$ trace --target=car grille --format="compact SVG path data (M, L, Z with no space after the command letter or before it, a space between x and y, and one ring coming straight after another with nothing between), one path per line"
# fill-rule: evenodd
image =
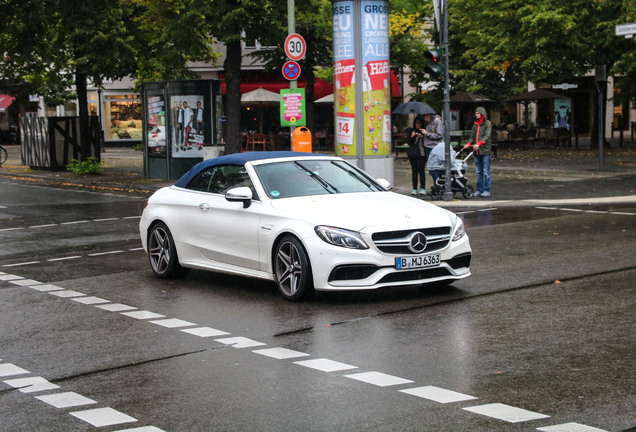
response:
M427 242L426 248L417 254L426 253L442 249L447 246L451 238L451 227L438 227L432 228L409 230L392 231L376 233L372 235L372 239L376 247L381 251L390 254L403 255L416 254L408 248L410 241L409 236L416 232L421 232L426 236Z

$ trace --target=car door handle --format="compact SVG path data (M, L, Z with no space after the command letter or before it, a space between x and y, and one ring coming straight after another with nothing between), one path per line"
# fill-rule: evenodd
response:
M203 203L199 204L199 209L203 211L208 211L210 209L210 205L207 203Z

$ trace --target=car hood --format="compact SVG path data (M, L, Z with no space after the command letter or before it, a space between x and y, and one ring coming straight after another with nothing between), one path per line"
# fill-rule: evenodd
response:
M311 221L317 225L327 225L359 231L372 227L376 230L386 230L420 228L439 226L453 226L455 216L451 212L421 200L391 192L367 192L363 193L349 193L300 197L271 200L271 207L288 214L292 214L306 221Z

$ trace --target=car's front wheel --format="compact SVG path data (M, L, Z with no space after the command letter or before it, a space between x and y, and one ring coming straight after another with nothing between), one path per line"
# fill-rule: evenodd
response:
M313 289L313 283L310 263L304 248L298 239L292 236L285 236L277 245L274 258L274 270L279 291L285 299L292 301L299 301L310 293Z
M148 252L150 264L153 271L158 277L165 278L170 278L181 274L182 268L179 263L174 241L170 232L165 224L159 222L152 227L148 236Z

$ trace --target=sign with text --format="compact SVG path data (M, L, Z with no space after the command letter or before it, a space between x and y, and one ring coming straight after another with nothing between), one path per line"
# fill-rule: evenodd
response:
M336 1L333 5L333 45L334 67L334 100L335 126L335 144L336 155L356 156L355 140L355 115L356 111L354 74L355 70L354 43L354 8L353 1Z
M296 33L292 33L286 38L285 43L285 50L286 54L290 60L296 61L300 60L304 58L306 53L306 43L303 37Z
M280 118L282 127L289 127L302 126L306 125L305 104L305 88L298 88L296 89L280 89Z

